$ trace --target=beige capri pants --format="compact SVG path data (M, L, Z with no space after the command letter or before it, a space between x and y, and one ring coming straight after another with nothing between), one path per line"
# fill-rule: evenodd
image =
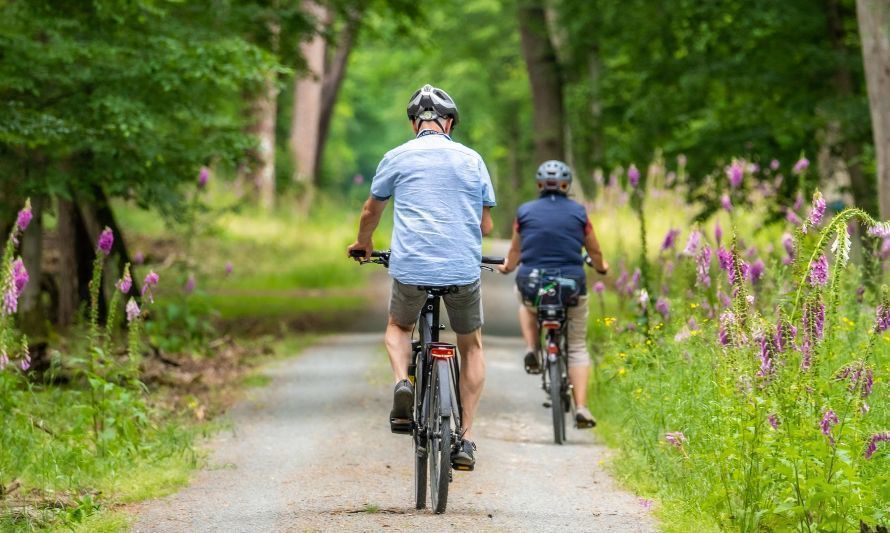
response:
M573 367L590 366L590 358L586 342L588 318L589 314L588 295L579 296L577 305L567 307L567 322L568 366ZM519 290L514 287L515 292L522 306L536 313L537 309L523 298Z

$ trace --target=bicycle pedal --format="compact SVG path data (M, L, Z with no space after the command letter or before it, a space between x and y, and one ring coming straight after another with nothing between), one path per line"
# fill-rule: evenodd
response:
M453 470L460 471L473 471L474 469L474 465L465 465L452 463L452 466Z
M391 432L397 434L411 434L413 429L413 422L404 420L391 419L390 422Z
M545 401L541 403L544 408L550 408L552 405L553 404L549 401Z

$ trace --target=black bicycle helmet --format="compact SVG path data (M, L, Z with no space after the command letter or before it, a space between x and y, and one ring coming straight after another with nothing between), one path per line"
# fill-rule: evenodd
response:
M419 119L425 121L430 120L435 121L442 127L438 120L440 118L453 118L452 128L456 127L459 121L459 114L457 106L453 100L445 91L427 84L412 95L407 106L407 114L409 119L413 122Z
M538 169L536 176L539 189L543 192L547 192L551 191L566 194L571 186L573 178L571 168L562 161L554 160L550 160L541 164Z

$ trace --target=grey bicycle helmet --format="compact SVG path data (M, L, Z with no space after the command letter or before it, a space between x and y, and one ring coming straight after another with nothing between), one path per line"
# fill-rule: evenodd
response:
M541 164L538 169L536 176L539 189L543 192L551 191L566 194L571 186L573 178L571 168L562 161L554 160L550 160Z
M442 128L442 124L437 120L440 118L453 118L452 128L456 127L459 121L459 112L456 104L450 96L443 90L426 84L412 95L407 106L407 114L409 119L413 122L419 119L424 121L429 120L436 121Z

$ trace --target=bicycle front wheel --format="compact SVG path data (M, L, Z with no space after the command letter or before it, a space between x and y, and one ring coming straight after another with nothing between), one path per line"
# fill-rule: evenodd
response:
M448 489L451 478L451 447L452 443L450 375L448 361L439 360L434 363L430 391L431 395L428 416L428 426L429 430L427 443L431 500L432 506L435 513L443 513L447 507Z
M560 360L559 356L553 360L549 360L549 353L547 362L550 384L550 398L553 421L554 438L555 444L562 444L565 440L565 422L564 399L562 389L563 381Z

